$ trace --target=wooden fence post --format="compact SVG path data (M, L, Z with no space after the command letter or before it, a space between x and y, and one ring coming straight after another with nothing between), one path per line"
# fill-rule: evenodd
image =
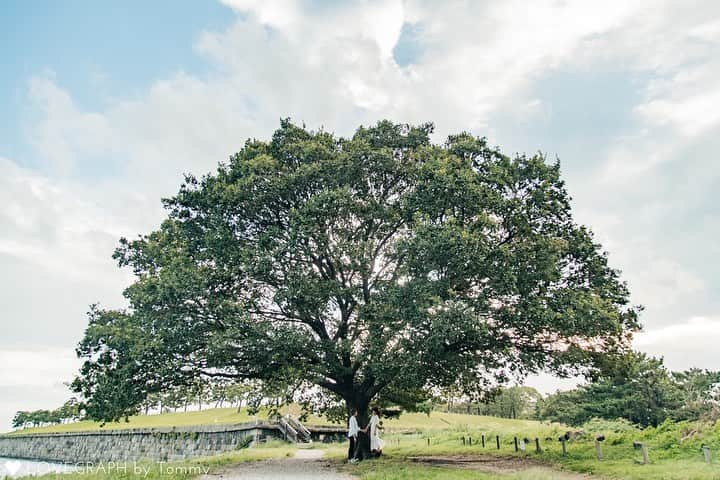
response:
M650 462L648 450L645 444L642 442L635 441L632 446L636 449L640 449L643 457L642 464L649 464Z
M540 445L539 438L535 438L536 453L539 454L542 452Z
M562 447L562 455L563 457L567 456L567 449L566 447L567 437L568 436L564 435L558 438L561 443Z
M482 434L481 439L482 444L482 448L485 448L485 436L486 435Z
M500 439L499 435L496 435L496 440L497 448L499 451L500 447Z
M705 463L712 463L711 453L710 449L707 445L703 444L701 447L704 458Z
M515 452L518 452L518 441L517 437L514 437L514 444Z
M595 442L595 446L596 456L598 460L603 460L602 447L601 442L605 441L605 437L604 435L600 435L596 437Z

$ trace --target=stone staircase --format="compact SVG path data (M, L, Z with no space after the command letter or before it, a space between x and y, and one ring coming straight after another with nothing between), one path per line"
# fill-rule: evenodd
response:
M277 424L281 432L286 440L292 443L312 443L311 432L298 420L289 415L278 417Z

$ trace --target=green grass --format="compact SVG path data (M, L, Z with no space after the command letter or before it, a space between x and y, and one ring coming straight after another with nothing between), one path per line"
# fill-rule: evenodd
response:
M621 422L591 422L585 426L585 437L568 442L568 456L563 458L557 437L565 430L558 425L536 425L534 430L517 431L519 437L540 438L543 452L536 454L532 443L526 452L515 452L513 438L516 432L509 428L511 421L500 421L498 430L470 427L463 429L448 428L443 431L428 430L410 435L386 435L385 459L377 462L373 461L359 467L356 472L364 479L441 478L455 479L474 478L547 478L564 478L557 470L573 471L608 479L720 480L720 424L705 424L697 422L666 423L656 428L641 430ZM427 456L458 456L468 457L489 455L525 459L528 466L543 465L556 468L555 472L546 468L536 467L517 473L479 473L445 467L428 467L415 464L408 457ZM651 461L649 465L639 465L640 453L632 447L635 440L645 442L648 447ZM605 435L602 461L596 460L594 438L599 432ZM702 443L710 445L715 457L714 464L703 463L700 447ZM343 452L337 448L329 453L335 459L342 458ZM485 449L476 443L483 433L487 436ZM501 450L496 449L494 434L501 434ZM473 445L463 444L462 437L473 437Z
M582 476L550 467L534 466L514 472L485 472L476 470L446 467L430 467L390 458L376 461L364 462L356 467L342 469L355 475L364 480L464 480L468 479L489 480L555 480L583 478ZM623 479L666 480L680 479L685 480L712 480L720 478L720 473L717 466L699 465L695 462L680 461L676 462L663 462L642 467L609 463L594 472L593 478Z
M234 408L225 408L223 409L209 409L201 411L170 413L151 415L141 415L129 417L128 421L108 422L103 426L100 422L88 421L82 421L65 424L19 430L11 433L15 434L92 431L102 429L107 430L141 428L155 428L191 426L219 424L228 424L249 422L259 418L263 419L268 417L264 411L257 416L250 416L244 408L240 413Z
M569 429L563 425L524 420L514 420L438 412L430 414L403 414L400 419L384 419L386 447L384 459L346 468L364 479L432 479L436 478L459 479L471 478L488 479L530 479L563 478L547 467L588 474L606 479L665 479L669 480L720 479L720 424L693 422L667 423L655 428L642 430L623 422L593 421L584 426L584 437L568 442L568 457L562 457L558 437ZM163 427L237 423L266 418L266 412L261 412L257 418L231 408L182 413L132 417L128 423L106 424L103 429ZM497 455L508 457L526 457L531 467L518 473L482 472L445 467L432 467L411 462L410 456L465 456ZM271 444L265 447L249 449L209 458L184 462L179 465L219 467L242 461L281 457L292 454L293 448L285 444ZM28 430L22 432L97 430L101 426L93 422L80 422L73 424ZM346 454L346 444L314 444L311 448L324 449L327 457L339 464ZM536 454L532 442L526 452L514 452L513 436L541 439L542 453ZM647 465L637 464L641 454L633 448L633 441L644 441L649 448L651 463ZM604 461L595 459L594 437L603 433L606 439L603 445ZM714 464L708 465L702 461L700 444L709 444L714 454ZM327 424L326 419L315 417L308 420L307 424ZM495 448L495 435L501 435L501 450ZM192 476L179 474L174 477L161 477L184 479ZM486 440L485 449L479 443L484 433ZM291 412L297 414L297 407L289 407ZM127 478L117 477L98 476L97 478ZM467 443L467 438L472 438L472 446ZM84 474L83 479L95 478ZM63 476L68 479L75 480L73 476Z
M240 423L268 419L268 410L262 410L256 415L250 415L245 408L238 412L236 408L223 408L198 411L132 416L127 421L111 422L104 424L91 421L81 421L67 424L25 429L14 432L12 434L46 433L55 432L71 432L141 428L158 428ZM429 415L422 413L408 413L401 415L399 419L384 419L383 423L387 432L415 430L434 431L453 429L480 428L491 430L501 430L511 432L530 432L539 431L545 428L540 422L528 420L512 420L490 417L439 412L433 412ZM310 425L332 425L325 417L311 416L305 424ZM300 414L298 406L289 406L284 411L296 415Z
M569 445L571 449L568 456L563 459L558 448L549 449L545 454L548 460L579 472L599 474L607 478L628 479L720 479L720 463L718 457L720 450L720 423L684 422L675 423L667 422L655 428L639 429L621 422L594 421L586 424L587 439ZM638 464L641 454L633 448L633 441L641 441L647 445L651 462L647 465ZM600 461L596 460L593 437L601 433L607 436L602 448L604 459ZM704 464L701 451L701 444L709 445L714 454L714 464Z
M481 429L488 431L501 430L508 433L535 432L543 431L547 428L547 424L531 420L513 420L494 417L460 414L440 412L431 412L430 416L423 413L407 413L402 415L397 419L383 419L383 424L386 431L419 430L431 432L431 431Z
M513 480L517 479L532 480L557 480L563 478L557 472L547 468L537 467L531 467L520 472L500 473L487 473L474 470L443 467L435 467L419 465L388 459L383 459L378 461L364 462L351 468L345 468L344 470L358 476L364 480L479 480Z

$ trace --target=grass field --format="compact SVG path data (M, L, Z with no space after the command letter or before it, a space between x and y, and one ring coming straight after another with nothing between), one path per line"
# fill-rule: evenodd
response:
M465 468L429 467L391 459L386 459L371 464L361 465L352 472L363 480L523 480L588 480L592 478L617 479L674 480L718 480L720 473L717 467L705 466L682 462L672 465L665 462L648 466L642 469L638 466L628 467L624 465L608 466L590 476L550 467L534 466L516 471L500 472L486 472Z
M458 480L471 479L526 479L531 480L585 478L579 474L592 474L593 478L668 480L720 480L720 423L669 423L643 430L623 422L594 421L583 426L584 434L568 443L568 455L563 458L558 437L569 429L563 425L524 420L512 420L489 417L434 412L429 414L404 414L398 419L384 419L386 445L384 458L354 466L342 466L346 446L341 444L314 444L312 448L324 449L327 457L341 468L364 480L436 479ZM236 409L211 409L197 412L132 417L128 423L108 424L103 429L161 427L246 422L256 418ZM286 456L295 451L293 446L276 443L210 458L184 462L178 465L216 467L237 462ZM486 459L492 457L512 460L514 466L521 465L522 469L512 468L488 471L463 464L464 468L417 462L430 456L447 460L451 466L456 459ZM79 422L74 424L28 430L20 433L46 431L91 430L100 428L99 423ZM639 464L640 453L633 448L633 441L642 441L649 447L651 462L648 466ZM709 445L715 455L715 463L706 465L703 461L700 448L703 443ZM602 461L595 458L594 437L600 434L605 435ZM525 452L515 452L514 436L532 440ZM156 473L159 477L184 479L194 477L191 468L187 474L181 473L173 477ZM534 449L534 438L539 438L542 451L537 454ZM328 423L322 418L311 418L307 424ZM500 435L501 447L498 451L495 441L495 435ZM479 442L484 434L485 448ZM96 477L81 475L84 479ZM106 475L96 478L114 478ZM263 412L257 418L264 418Z
M720 479L720 462L704 464L700 450L700 443L711 443L717 456L720 445L720 431L713 427L709 427L695 438L681 441L682 429L673 430L674 435L653 430L644 432L607 433L603 448L604 459L600 461L595 457L594 432L588 432L585 439L569 441L568 446L568 456L562 457L560 442L540 437L542 450L540 454L535 453L533 444L524 452L515 453L513 437L509 435L501 438L501 449L497 450L494 439L495 432L484 432L493 439L486 442L485 448L476 443L462 445L461 435L475 435L476 440L483 431L471 429L462 433L448 430L428 435L387 435L385 457L382 462L362 466L356 471L364 478L371 479L382 478L387 480L410 478L445 479L449 480L471 478L523 478L527 479L566 478L558 473L537 466L545 465L568 471L615 479L639 479L696 480ZM481 473L472 470L441 467L431 467L412 461L418 457L446 458L451 461L459 457L464 460L490 457L525 459L528 467L516 472ZM639 464L640 454L633 447L633 440L644 441L649 447L651 462L648 466ZM331 452L339 458L343 452ZM553 426L546 433L555 431ZM428 447L427 440L429 436L431 442Z
M352 471L365 479L461 479L472 478L485 479L506 478L510 479L579 478L560 471L590 474L599 478L617 479L720 480L720 423L715 424L694 422L667 423L655 428L641 430L622 422L593 421L585 425L583 438L573 439L567 443L568 454L563 458L561 444L556 439L567 429L561 426L494 418L485 425L478 416L479 423L466 422L465 427L448 426L444 429L423 429L414 434L386 434L385 456L381 461L368 463ZM525 466L517 472L517 463L502 471L485 471L483 462L477 462L475 471L469 459L485 459L489 457L522 460ZM426 463L419 464L416 457L445 459L451 464L461 458L463 468L449 468L445 466L430 466ZM648 466L639 463L641 455L633 446L633 441L642 441L648 446L651 462ZM520 438L527 437L532 441L526 451L515 452L514 439L516 435ZM701 451L701 444L709 445L715 456L713 465L704 463ZM606 436L602 446L603 460L596 459L594 438L600 434ZM339 461L344 454L343 449L337 447L328 451L329 455ZM534 438L539 438L542 451L538 455L534 448ZM495 441L495 435L500 435L501 446L498 451ZM485 448L480 442L482 434L486 437ZM556 470L548 470L546 466L552 466Z
M153 428L242 423L260 419L267 419L267 411L262 411L257 415L250 415L245 408L238 412L236 408L224 408L196 411L134 416L125 421L107 423L103 426L100 422L85 421L20 430L12 433L19 434L57 432L69 432L138 428ZM539 422L528 420L509 420L492 417L437 412L433 412L429 415L422 413L408 413L401 415L399 419L384 419L383 423L387 432L414 430L436 430L474 428L482 428L491 430L502 429L514 432L528 432L539 431L545 428ZM312 416L305 423L309 425L324 425L331 424L324 417ZM289 406L284 411L295 415L299 415L299 407Z
M223 409L210 409L198 411L133 416L128 419L130 421L108 422L103 426L100 422L82 421L65 424L18 430L12 433L17 434L60 432L73 432L84 431L141 428L154 428L190 426L240 423L252 421L258 418L264 418L268 416L262 413L256 417L248 414L246 408L239 412L234 408L225 408Z

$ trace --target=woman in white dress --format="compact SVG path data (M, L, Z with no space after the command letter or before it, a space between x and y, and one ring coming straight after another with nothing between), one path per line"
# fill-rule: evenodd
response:
M372 415L368 426L370 431L370 450L379 456L382 452L384 444L383 440L380 438L379 433L380 425L379 410L376 406L372 410Z

